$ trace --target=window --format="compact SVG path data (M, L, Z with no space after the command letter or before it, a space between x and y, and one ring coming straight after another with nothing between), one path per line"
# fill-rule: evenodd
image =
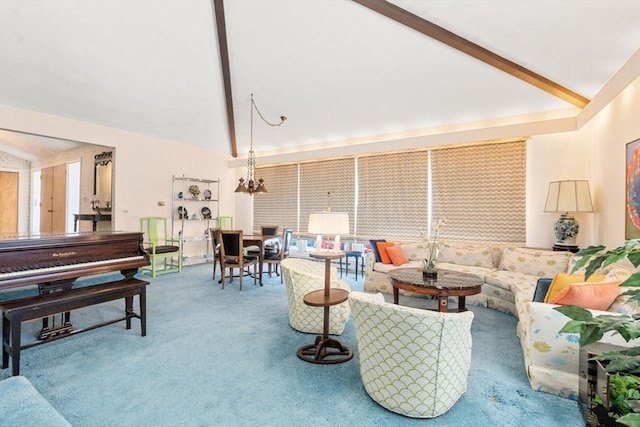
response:
M360 158L358 162L358 223L357 228L359 236L371 236L409 238L415 238L421 232L425 233L428 223L428 193L427 189L428 151L420 152L405 152L366 157Z
M505 143L482 144L433 150L431 154L431 166L433 193L432 198L432 214L434 219L445 219L446 223L441 230L441 237L450 239L518 242L525 242L525 190L526 144L523 139L518 141Z
M271 225L276 224L283 228L290 228L295 231L298 230L298 164L276 166L259 168L256 172L256 178L263 178L268 192L263 194L254 194L254 229L258 229L263 225Z
M356 233L359 240L377 237L405 239L412 239L428 234L430 219L446 219L439 236L447 239L498 241L520 243L525 241L525 193L526 137L513 140L389 153L356 158L336 159L289 165L261 167L257 175L264 178L269 193L254 196L254 228L266 224L277 224L293 228L297 235L306 235L309 213L321 211L330 206L332 211L349 213L351 233Z

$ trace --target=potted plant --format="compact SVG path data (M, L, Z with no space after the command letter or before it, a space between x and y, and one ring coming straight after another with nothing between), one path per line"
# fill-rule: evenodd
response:
M609 376L609 394L606 407L619 424L630 426L640 426L640 381L636 375L640 373L640 345L619 351L607 352L595 357ZM601 315L595 316L588 310L574 306L562 306L554 308L571 319L559 332L580 334L580 345L585 346L601 340L605 332L617 331L627 342L640 337L640 314L630 315ZM627 258L636 269L640 264L640 239L628 240L624 245L607 251L604 246L591 246L575 254L581 257L573 268L574 272L585 266L585 280L599 269ZM629 288L621 295L628 296L631 301L640 302L640 272L636 271L619 286ZM605 404L600 398L599 404Z

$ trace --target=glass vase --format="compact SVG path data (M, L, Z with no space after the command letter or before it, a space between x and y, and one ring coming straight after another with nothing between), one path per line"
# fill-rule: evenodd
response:
M430 258L428 259L424 259L423 262L423 276L424 278L433 279L437 278L437 270L436 263L435 259Z

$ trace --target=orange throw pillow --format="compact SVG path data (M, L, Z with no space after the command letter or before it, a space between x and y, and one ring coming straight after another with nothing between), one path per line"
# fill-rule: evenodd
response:
M609 282L587 282L571 284L560 291L548 302L552 304L567 305L573 305L587 309L606 311L620 293L620 286L621 281L611 281Z
M393 242L377 242L376 245L380 254L381 259L383 264L391 264L392 262L388 254L386 249L391 246L395 246Z
M385 249L390 259L394 266L398 266L409 262L409 260L401 246L390 246Z
M563 289L575 283L585 282L585 274L576 274L558 273L554 278L548 289L544 302L548 304L555 295ZM592 274L586 282L601 282L605 280L605 274Z

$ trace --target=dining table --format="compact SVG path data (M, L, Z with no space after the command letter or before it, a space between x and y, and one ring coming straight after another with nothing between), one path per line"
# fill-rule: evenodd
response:
M243 236L243 247L257 246L259 250L259 254L258 255L259 259L258 266L259 282L261 287L263 285L262 280L263 266L264 254L264 250L266 243L272 240L279 240L279 236L274 235L248 234Z

